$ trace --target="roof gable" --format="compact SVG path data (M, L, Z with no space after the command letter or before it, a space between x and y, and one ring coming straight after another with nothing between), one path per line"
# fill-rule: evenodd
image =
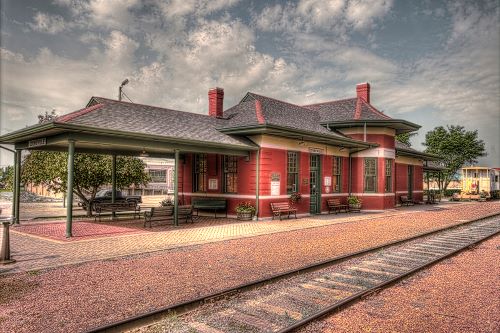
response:
M330 131L321 125L321 117L318 111L305 108L301 106L272 98L254 93L248 92L239 104L232 107L224 112L224 118L229 120L223 127L223 129L247 126L256 126L261 125L278 126L293 129L310 131L310 132L346 138L341 133Z
M322 122L348 121L349 120L383 120L392 119L392 118L379 111L369 103L360 98L352 98L339 100L314 104L309 105L305 105L302 107L312 110L318 111Z

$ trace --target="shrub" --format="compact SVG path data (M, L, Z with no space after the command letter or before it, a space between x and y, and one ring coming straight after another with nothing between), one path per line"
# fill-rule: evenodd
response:
M235 210L236 210L237 213L250 213L255 214L256 210L255 206L250 202L242 202L237 205Z

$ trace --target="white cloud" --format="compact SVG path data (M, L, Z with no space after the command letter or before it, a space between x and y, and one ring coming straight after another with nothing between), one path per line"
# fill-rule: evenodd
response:
M296 5L293 1L282 5L279 4L266 6L261 12L255 15L253 19L256 27L263 31L282 31L293 33L304 31L321 30L338 35L345 34L348 29L352 29L361 31L365 31L373 26L377 20L382 18L391 10L393 0L300 0Z
M346 12L346 17L348 21L352 24L355 29L359 30L363 30L371 28L376 20L384 16L388 13L392 6L394 0L351 0L348 5Z
M297 6L296 10L298 15L302 17L306 17L310 21L312 25L316 26L331 25L335 19L341 15L345 6L345 0L301 0Z
M372 84L374 105L396 117L405 118L407 113L429 109L433 117L486 130L485 138L491 142L498 141L498 94L499 88L498 49L498 21L494 10L481 10L473 4L450 5L447 9L451 21L448 41L441 47L410 63L399 63L396 57L386 56L350 39L353 31L366 33L390 14L392 1L324 1L306 0L265 6L249 26L225 12L237 2L233 0L140 1L130 0L125 2L101 1L57 0L58 4L68 7L74 16L62 19L64 24L73 23L72 29L90 52L78 58L44 48L33 58L2 48L2 77L17 78L13 80L1 80L2 102L2 118L9 117L9 128L19 128L36 121L36 115L55 108L60 114L83 107L92 94L116 99L117 87L124 78L129 78L130 84L125 87L126 94L135 102L201 113L207 113L207 89L214 86L226 88L225 107L233 105L249 90L299 104L303 104L354 96L356 83L368 81ZM259 48L263 41L259 35L260 31L274 31L269 52ZM51 16L38 28L56 32L59 20ZM221 11L216 20L211 14ZM142 10L145 3L149 10Z
M69 28L69 23L64 20L62 16L56 15L51 15L41 12L37 12L33 18L33 22L28 25L35 31L51 34L55 34L63 32Z
M139 4L139 0L93 0L89 2L89 8L90 16L94 23L101 26L120 29L128 26L134 19L130 11L133 7Z
M240 1L241 0L170 0L166 1L162 0L154 0L155 3L160 9L164 16L170 19L176 17L192 14L196 14L198 16L204 16L221 10L228 9Z

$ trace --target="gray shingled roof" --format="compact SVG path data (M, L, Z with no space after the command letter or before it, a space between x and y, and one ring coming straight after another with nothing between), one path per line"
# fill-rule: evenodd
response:
M97 128L162 136L188 140L221 144L226 144L244 147L255 146L245 138L228 135L220 132L215 128L221 127L225 121L205 115L186 112L139 104L124 102L98 97L93 97L87 108L59 117L55 122L60 122Z
M224 112L224 117L227 121L222 128L226 129L236 127L264 125L272 125L311 132L315 133L337 137L346 138L344 135L330 131L321 125L321 118L318 111L309 109L296 105L253 93L249 92L245 96L240 103ZM256 105L256 101L259 101L261 105L261 113L264 122L258 120Z
M304 105L303 107L308 109L317 111L320 116L321 122L349 121L350 120L386 120L391 118L379 111L370 104L358 98L350 98L341 100L308 105ZM359 115L356 114L357 103L360 103L360 111Z

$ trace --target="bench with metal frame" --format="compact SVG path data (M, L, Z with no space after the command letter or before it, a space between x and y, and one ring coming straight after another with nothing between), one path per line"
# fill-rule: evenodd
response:
M153 207L148 211L144 211L144 228L149 222L149 227L152 228L152 222L157 222L170 221L174 222L174 206L161 206L159 207ZM181 206L178 206L178 216L179 220L184 218L186 223L190 220L193 224L193 207L190 205L185 205Z
M407 206L414 205L414 204L413 200L408 198L408 196L400 196L400 199L401 205L405 205Z
M279 216L280 220L282 220L282 216L283 214L287 214L288 219L292 213L296 219L297 218L296 214L298 209L291 207L289 202L280 202L278 203L270 203L273 215L272 219L274 220L274 218Z
M333 198L331 199L327 199L327 204L329 212L327 213L331 214L332 210L336 214L342 211L349 212L349 206L346 204L342 204L339 198Z
M217 211L222 211L225 213L225 217L227 217L227 200L219 198L199 197L194 197L191 199L191 203L197 215L199 210L207 210L214 211L215 218L217 218Z
M113 213L120 212L129 212L134 214L134 219L140 215L140 205L138 205L136 201L132 201L128 202L124 201L125 202L107 203L109 202L103 203L94 203L94 209L96 213L95 220L99 219L100 222L103 214L109 212Z

